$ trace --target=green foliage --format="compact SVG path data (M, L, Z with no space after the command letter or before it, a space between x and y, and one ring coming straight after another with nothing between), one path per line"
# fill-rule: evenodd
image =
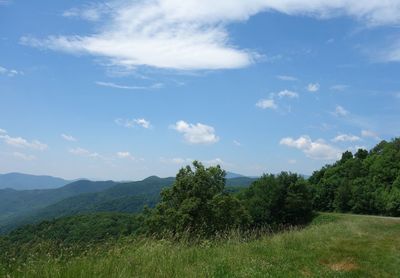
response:
M242 193L241 197L252 218L252 222L253 226L258 227L273 225L294 225L307 223L312 218L312 207L310 191L305 180L297 174L283 172L278 175L265 175L255 182L246 190Z
M126 212L137 213L141 211L145 205L149 206L153 206L159 201L159 194L163 188L170 186L173 182L174 178L160 178L153 176L140 181L125 183L80 181L55 190L46 190L50 193L42 193L42 190L38 190L40 198L30 198L30 203L26 204L26 210L10 218L6 221L0 222L0 234L11 230L19 226L51 219L78 214L94 212ZM19 193L18 191L15 196L14 192L11 200L18 199ZM33 194L37 191L23 191L22 194ZM76 192L76 194L71 195L71 192ZM48 198L49 194L54 198ZM38 202L42 202L41 206Z
M394 219L334 214L322 214L316 218L317 224L301 229L297 229L246 240L235 234L216 240L205 240L198 244L189 244L181 242L130 237L103 243L90 249L83 253L78 253L67 256L71 249L61 248L63 255L48 254L48 249L53 248L50 244L39 254L29 257L24 262L14 261L15 257L10 257L11 264L0 264L0 277L74 278L79 277L91 278L112 277L257 277L400 277L400 238L400 222ZM24 249L25 253L33 254L32 248ZM0 251L0 257L4 255Z
M113 181L95 182L84 180L80 180L56 189L26 190L19 191L10 189L0 189L0 234L10 230L18 225L17 222L28 216L31 218L32 213L64 199L86 193L103 191L117 184Z
M0 253L3 254L0 258L4 261L14 258L24 260L28 257L43 253L53 256L60 256L67 251L67 253L79 253L90 247L103 242L133 234L137 231L140 224L141 223L139 217L130 214L114 213L96 213L92 214L66 217L50 221L44 221L39 224L24 226L13 231L6 236L0 237Z
M305 224L312 218L312 207L310 191L306 181L298 175L284 172L276 176L272 175L265 175L251 185L248 189L236 190L225 190L225 173L219 166L206 168L201 163L194 161L194 169L188 166L180 170L172 187L163 191L161 200L154 210L145 211L145 233L158 236L163 236L167 235L179 238L185 236L208 237L234 229L244 230L250 228L278 227L282 226ZM234 196L228 192L235 192Z
M206 168L199 162L193 162L194 170L189 166L181 169L177 175L173 186L164 190L161 194L161 200L157 205L155 209L147 212L145 221L146 227L146 233L160 236L171 235L178 238L184 235L210 236L222 231L239 227L248 222L249 217L241 203L234 197L224 192L225 184L225 172L219 166Z
M400 216L399 204L400 174L400 138L390 141L392 142L383 141L376 145L370 152L360 149L356 152L354 156L348 151L343 154L341 160L331 165L325 166L321 170L314 172L309 181L313 188L313 202L315 210L327 211L352 212L366 214L377 214L395 216Z

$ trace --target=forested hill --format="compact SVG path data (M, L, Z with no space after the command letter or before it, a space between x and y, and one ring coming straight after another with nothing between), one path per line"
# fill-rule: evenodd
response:
M313 191L314 199L313 201L315 210L328 211L333 211L400 216L400 137L389 142L382 141L369 151L359 149L354 155L350 152L343 153L342 158L334 164L325 166L320 171L315 171L309 179Z
M112 181L95 182L84 180L80 180L56 189L28 190L19 191L11 189L0 189L0 234L5 226L12 225L15 221L17 219L47 206L69 197L91 192L100 192L117 184Z
M0 189L4 189L6 188L18 190L44 189L58 188L70 183L70 181L55 177L42 175L43 176L25 174L19 173L8 173L6 174L0 174Z
M144 206L152 207L158 202L160 195L162 189L173 184L175 178L160 178L156 176L151 176L141 181L122 183L116 183L111 181L105 182L100 182L80 181L72 183L59 189L42 191L43 190L29 191L4 190L3 194L0 199L5 201L0 206L0 233L5 233L21 225L33 223L45 220L84 213L99 212L125 212L134 213L142 211ZM256 179L245 177L238 177L227 180L226 184L237 188L249 186Z

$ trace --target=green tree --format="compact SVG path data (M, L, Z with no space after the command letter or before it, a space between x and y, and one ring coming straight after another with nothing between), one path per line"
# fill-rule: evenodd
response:
M178 237L187 234L194 234L200 236L211 236L220 231L235 228L244 224L249 221L249 216L242 204L234 197L224 192L225 182L225 172L219 166L206 168L198 161L194 161L193 164L194 169L188 166L180 170L172 187L164 190L161 194L161 200L158 204L155 209L147 213L147 218L145 222L147 227L147 232L156 235L161 235L168 234Z
M312 210L311 195L306 181L299 175L283 172L278 175L265 175L255 182L243 193L241 197L247 208L253 221L253 225L257 227L272 225L289 224L293 225L306 223L311 218Z

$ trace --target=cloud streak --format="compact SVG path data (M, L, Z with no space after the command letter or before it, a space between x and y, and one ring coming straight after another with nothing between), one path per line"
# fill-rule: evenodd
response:
M99 86L114 88L118 89L131 90L146 90L159 89L163 87L163 84L161 83L156 83L149 86L130 86L117 84L112 82L108 82L96 81L95 84Z
M8 69L4 67L0 66L0 75L8 76L9 77L13 77L19 75L23 75L23 72L15 70L16 69ZM1 1L0 3L1 5Z
M70 135L62 134L61 135L61 136L64 140L72 142L76 142L77 140L76 138Z
M0 139L5 143L10 146L18 148L25 148L42 151L46 150L48 147L47 145L37 140L28 141L27 139L20 137L13 137L7 134L5 130L1 130L0 135Z
M122 126L128 128L132 128L136 126L140 126L146 129L152 128L151 127L151 122L143 118L131 119L123 119L119 118L115 120L115 123L120 126Z
M375 0L366 1L322 0L244 0L192 0L180 1L176 0L130 1L108 1L103 5L84 6L63 12L65 17L77 17L94 22L101 21L101 25L97 27L97 32L91 34L51 36L41 39L26 36L21 38L21 43L37 47L72 53L86 54L107 59L111 64L132 69L141 66L147 66L164 69L187 70L210 70L240 68L248 66L256 61L260 55L253 51L245 49L241 49L233 44L226 27L229 23L245 21L252 16L261 12L278 12L290 15L303 15L323 19L341 16L349 16L369 26L396 25L400 23L400 3L396 0L379 1ZM398 47L388 57L392 60L399 60Z

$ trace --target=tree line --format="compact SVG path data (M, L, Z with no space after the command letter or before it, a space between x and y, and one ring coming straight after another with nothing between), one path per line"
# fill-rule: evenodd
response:
M374 214L392 216L400 216L400 137L389 142L382 141L369 151L359 149L354 155L348 151L342 154L341 159L332 165L328 165L317 171L309 178L309 183L313 192L313 205L315 210L322 211L328 211L349 212L361 214Z
M373 214L395 216L400 216L400 138L388 142L382 141L369 151L362 149L357 150L354 155L351 151L344 152L340 160L317 171L307 180L297 174L282 172L278 175L266 174L246 188L235 194L230 193L225 190L225 173L219 166L206 168L199 162L195 161L192 168L188 166L180 170L172 187L165 189L161 195L161 200L154 209L147 209L143 215L143 228L145 233L155 235L171 234L177 236L184 234L193 234L208 236L232 229L256 229L264 227L270 228L294 225L305 225L313 216L313 211L326 211L349 212L361 214Z

